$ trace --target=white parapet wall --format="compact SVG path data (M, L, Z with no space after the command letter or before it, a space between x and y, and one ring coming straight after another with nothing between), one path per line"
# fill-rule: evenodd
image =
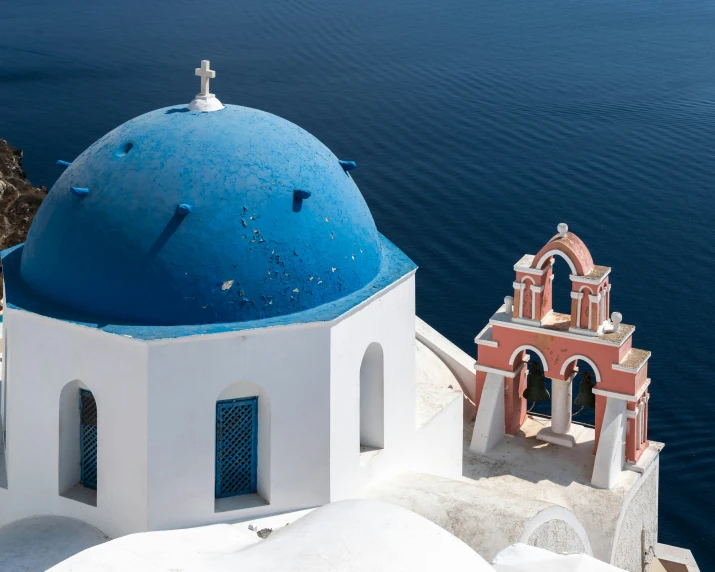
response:
M419 317L415 316L415 332L416 338L438 356L449 369L457 379L466 398L464 401L465 419L472 419L476 412L475 406L476 400L476 371L474 367L475 360Z

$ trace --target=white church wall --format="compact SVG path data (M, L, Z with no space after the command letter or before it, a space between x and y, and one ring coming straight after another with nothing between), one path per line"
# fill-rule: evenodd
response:
M646 470L629 492L623 503L616 527L611 554L610 563L629 572L639 572L643 567L644 560L648 560L643 551L652 555L658 542L658 524L659 458L657 458Z
M332 501L358 497L371 480L389 472L410 466L416 437L415 414L415 282L413 274L373 297L369 302L331 327L330 365L331 369L330 402L330 496ZM360 451L360 399L360 368L371 344L379 344L382 350L384 370L384 448Z
M372 481L388 473L408 469L458 476L461 463L459 401L455 398L427 423L416 421L414 273L383 291L335 322L294 325L145 342L8 308L4 324L14 344L7 360L8 454L9 495L0 493L0 524L30 515L51 513L82 520L113 536L136 532L247 519L319 506L332 500L359 496ZM216 499L216 401L257 396L258 400L258 445L257 493ZM98 485L95 505L73 492L79 477L79 388L92 390L98 409ZM361 408L364 443L361 454Z
M6 418L6 389L7 385L5 381L7 378L7 359L5 359L7 354L7 335L4 321L0 329L2 332L2 363L0 383L0 495L2 495L7 487L7 478L5 456L5 440ZM4 297L2 301L4 307L5 302Z
M151 529L170 528L249 518L322 505L328 501L329 431L329 330L325 324L307 324L149 342L149 348L149 525ZM258 495L243 495L215 501L216 400L246 395L255 390L259 392Z
M82 326L47 318L7 307L4 312L5 329L14 342L7 352L7 453L8 493L0 499L0 523L38 514L55 514L80 519L113 536L147 528L146 491L146 383L147 353L144 344ZM68 412L72 396L61 391L69 384L77 390L81 382L93 392L98 408L98 482L96 507L60 495L62 486L67 486L77 475L76 470L60 463L60 455L76 455L68 439L61 443L59 438L61 411ZM78 421L64 416L64 430L70 430L65 423ZM79 442L79 425L74 435ZM79 394L75 400L79 408Z
M7 378L7 360L5 360L7 344L7 335L5 322L3 320L2 327L2 346L3 350L2 377L0 380L0 431L4 433L6 425L5 423L6 417L6 385L5 381ZM4 298L3 300L3 307L4 305ZM4 288L4 281L3 286Z

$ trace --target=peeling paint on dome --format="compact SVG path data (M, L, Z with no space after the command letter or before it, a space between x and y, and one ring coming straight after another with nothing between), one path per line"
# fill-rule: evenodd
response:
M37 213L21 255L20 277L37 296L75 311L124 323L155 325L184 325L241 322L294 314L343 298L368 285L379 273L382 248L375 224L362 195L337 158L313 136L292 123L265 112L233 105L211 113L187 111L185 105L153 111L123 124L92 145L64 170ZM71 188L92 189L78 201Z

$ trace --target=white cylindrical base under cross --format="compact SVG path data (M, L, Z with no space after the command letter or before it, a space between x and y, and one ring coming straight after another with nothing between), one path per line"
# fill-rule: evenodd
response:
M572 416L572 376L565 381L552 379L551 416L552 414L551 427L552 431L557 434L567 434L571 426Z

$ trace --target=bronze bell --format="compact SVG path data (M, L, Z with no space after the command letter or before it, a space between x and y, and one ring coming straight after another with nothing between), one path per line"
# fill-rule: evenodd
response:
M540 364L534 363L531 367L528 375L527 376L527 386L523 393L523 397L530 401L537 402L546 401L550 399L550 395L545 386L545 378Z
M591 381L591 374L588 372L582 372L578 395L575 400L575 405L591 409L595 408L595 396L593 393L593 389L594 385Z

